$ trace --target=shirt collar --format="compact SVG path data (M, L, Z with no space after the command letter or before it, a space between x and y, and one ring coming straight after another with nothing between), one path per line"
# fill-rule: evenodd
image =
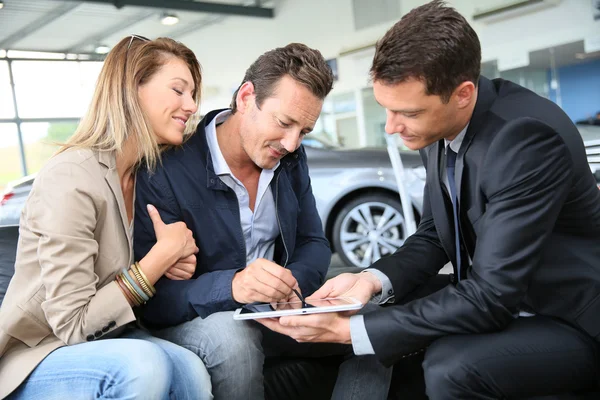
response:
M445 148L446 150L449 145L454 152L458 154L459 151L467 131L470 121L464 128L452 141L445 139L444 138L445 144Z
M210 121L209 125L205 128L205 132L209 149L211 156L214 170L216 175L232 174L230 169L222 154L218 143L217 136L216 126L226 120L231 114L231 110L224 110L218 114Z

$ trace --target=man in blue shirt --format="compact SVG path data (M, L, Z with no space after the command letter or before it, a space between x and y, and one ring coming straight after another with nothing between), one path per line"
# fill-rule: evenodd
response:
M301 44L292 44L264 53L250 67L232 100L231 108L209 112L198 126L196 132L182 147L164 152L161 166L155 172L140 171L136 186L135 255L139 260L157 239L146 215L146 204L154 204L165 222L183 221L193 232L200 253L180 262L183 270L195 265L193 279L179 280L174 266L173 273L156 284L157 294L144 310L144 320L156 328L157 335L194 351L202 358L210 373L215 397L226 399L264 399L262 369L265 355L298 354L321 356L335 353L348 355L337 381L334 396L343 399L360 398L361 394L351 388L371 388L376 398L386 398L390 372L371 356L362 357L360 361L353 357L350 346L317 346L301 345L286 337L263 329L254 321L233 321L233 310L247 303L297 300L296 291L302 296L311 294L322 284L330 261L330 250L315 206L304 149L300 145L303 137L312 130L321 111L323 100L332 88L332 73L319 52ZM360 362L361 368L345 367ZM175 113L174 122L181 118Z

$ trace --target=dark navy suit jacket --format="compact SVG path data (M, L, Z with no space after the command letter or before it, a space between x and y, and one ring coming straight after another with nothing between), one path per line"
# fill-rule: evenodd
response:
M446 335L500 331L522 310L560 318L600 341L600 193L588 164L581 136L567 115L555 104L518 85L501 79L489 80L482 77L479 82L477 103L456 161L455 177L458 193L462 259L460 282L421 299L369 313L364 316L366 329L376 354L384 364L391 364L403 356L424 349L436 339ZM381 259L372 266L384 272L393 284L396 302L403 303L404 298L435 275L446 262L452 261L457 274L452 205L442 182L444 140L429 146L421 151L427 174L422 218L418 229L395 254Z

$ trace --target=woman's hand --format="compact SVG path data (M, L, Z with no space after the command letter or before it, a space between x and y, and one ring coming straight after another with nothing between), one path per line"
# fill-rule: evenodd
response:
M178 260L176 264L171 267L165 272L165 276L170 279L175 280L186 280L190 279L193 275L195 271L196 267L196 256L193 254L185 258Z
M139 262L140 267L152 284L153 284L172 267L176 265L180 260L184 260L198 252L193 235L184 222L176 222L169 224L165 224L162 220L156 208L149 204L147 207L149 215L152 221L157 241L145 257ZM189 270L188 261L184 270Z
M198 252L193 235L192 231L188 229L185 223L180 221L169 224L165 224L162 220L156 208L152 205L148 205L148 209L149 215L152 220L157 242L154 246L160 246L171 251L173 257L176 257L173 263L176 261L187 257Z

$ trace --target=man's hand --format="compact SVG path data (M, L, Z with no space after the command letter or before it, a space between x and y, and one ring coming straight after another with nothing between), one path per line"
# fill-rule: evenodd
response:
M322 313L307 315L279 317L279 319L274 318L268 319L257 319L255 320L272 330L291 337L299 342L319 342L334 343L351 344L350 323L350 317L345 313Z
M381 291L381 284L377 278L372 274L367 272L357 274L345 273L329 280L318 290L305 300L309 301L312 299L319 299L335 297L352 297L364 304L368 302L373 295Z
M254 302L278 302L289 298L293 293L292 288L297 287L298 284L291 271L265 259L257 259L241 271L235 274L232 283L232 294L235 301L242 304L246 304Z
M192 255L181 259L167 270L165 273L166 277L173 280L186 280L190 279L193 275L195 271L196 267L196 256L192 254Z

